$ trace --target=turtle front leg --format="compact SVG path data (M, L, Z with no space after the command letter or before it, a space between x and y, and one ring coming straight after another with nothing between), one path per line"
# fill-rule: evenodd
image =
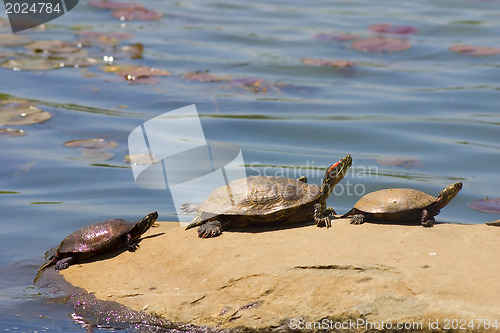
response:
M327 216L325 218L324 215L327 210L325 206L325 204L317 203L314 206L314 222L315 220L317 226L320 227L325 227L330 228L331 226L331 218Z
M126 245L127 249L131 252L135 252L139 246L138 242L137 241L133 242L132 240L132 236L129 234L127 234L126 237Z
M76 261L76 258L72 256L71 256L59 260L56 262L55 267L56 270L62 270L67 268Z
M434 217L429 214L428 210L425 210L425 208L422 212L421 222L423 227L433 227L435 221Z
M198 234L199 238L211 238L219 236L222 232L223 230L223 226L221 222L217 220L210 220L198 227Z

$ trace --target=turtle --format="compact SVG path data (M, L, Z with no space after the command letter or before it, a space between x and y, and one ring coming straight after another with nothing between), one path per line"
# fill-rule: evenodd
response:
M436 198L423 192L413 189L403 188L385 189L369 193L362 197L354 206L350 211L342 216L343 218L351 216L351 224L361 224L365 222L383 222L420 223L425 227L432 227L435 221L434 216L438 215L441 209L449 203L457 194L462 188L462 182L457 182L447 187L441 191Z
M143 234L151 227L158 217L158 213L155 211L147 215L139 221L135 222L131 222L121 219L113 219L86 226L77 230L64 238L58 247L55 254L49 257L47 261L40 267L39 272L54 263L56 271L65 269L74 263L91 257L99 254L111 251L124 247L133 252L138 246L138 239Z
M250 225L272 223L280 223L285 224L303 222L313 219L319 227L331 227L331 214L335 214L334 208L326 208L326 200L332 192L336 184L341 181L352 164L352 157L348 155L327 168L321 186L307 183L307 178L303 177L296 179L268 176L254 176L238 179L214 190L202 204L197 208L197 214L192 221L186 228L186 230L199 226L197 235L201 238L209 238L219 236L225 227L245 227ZM184 213L194 206L190 204L186 204L182 206Z

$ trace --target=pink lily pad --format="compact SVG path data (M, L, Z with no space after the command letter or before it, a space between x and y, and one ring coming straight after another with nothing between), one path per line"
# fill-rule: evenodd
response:
M343 60L331 60L308 58L303 58L302 61L304 64L308 65L324 67L328 67L343 68L352 67L354 64L354 62Z
M500 48L492 47L486 47L467 45L454 45L449 48L450 51L455 52L456 52L463 55L480 56L487 56L500 54Z
M87 149L95 149L114 148L118 146L116 142L103 139L99 138L94 138L96 139L91 139L73 140L65 142L62 144L66 147L72 148Z
M353 42L352 47L355 49L365 52L373 52L377 53L390 52L394 52L406 50L411 47L411 43L407 41L403 40L390 38L380 37L372 37L368 38L359 40Z
M69 42L58 40L39 40L25 45L25 49L26 48L36 53L73 53L78 51L82 48L77 47L73 44Z
M170 72L162 69L153 68L144 66L126 65L107 65L109 66L104 66L98 69L108 73L110 72L115 73L125 78L126 80L131 81L154 76L168 76L172 75Z
M128 80L133 80L146 77L159 76L170 76L171 74L170 72L165 70L147 67L145 66L136 66L126 69L124 69L118 72L119 75L124 77Z
M51 119L50 113L42 111L42 110L36 107L34 103L24 100L5 100L0 103L0 124L5 125L29 125L39 123Z
M112 12L112 16L121 20L122 21L140 20L145 21L159 20L163 16L159 11L149 10L145 8L131 8L129 9L119 9Z
M315 35L311 38L318 40L328 40L345 41L349 41L354 40L359 38L359 35L345 34L323 33L320 33Z
M184 78L191 81L192 80L200 82L216 82L227 81L231 81L231 77L226 75L214 75L207 72L196 72L192 73L188 73L184 75Z
M135 3L123 2L119 2L107 0L103 0L101 1L89 1L89 5L100 8L117 10L118 9L127 9L144 8L143 4Z
M157 84L160 82L160 79L153 77L141 77L137 78L133 76L128 76L124 78L130 85L142 84L146 85L150 85Z
M13 137L22 136L26 135L26 132L23 130L14 129L8 128L1 128L0 131L0 136L9 136Z
M492 213L500 213L500 198L496 198L490 199L491 198L487 198L483 199L479 199L469 203L469 207L475 210L483 212Z
M413 27L414 26L401 25L397 25L393 26L388 23L380 23L382 24L377 24L371 25L368 29L375 32L380 33L401 34L415 34L418 32L417 28Z
M377 159L377 163L381 165L388 166L393 166L404 167L408 169L423 168L425 168L425 166L418 158L412 157L385 157L383 158Z

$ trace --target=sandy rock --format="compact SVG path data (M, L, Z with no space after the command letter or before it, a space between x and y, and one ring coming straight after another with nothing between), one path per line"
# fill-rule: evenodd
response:
M347 219L334 220L332 229L318 228L313 225L274 230L255 228L239 231L227 231L215 239L198 239L195 230L184 231L177 223L160 222L160 227L150 229L135 253L125 252L96 261L72 266L61 273L68 282L93 293L99 299L116 301L133 309L157 314L171 321L224 328L245 327L260 329L280 326L293 329L322 328L343 328L349 331L385 330L391 325L414 325L409 331L443 331L460 326L455 332L500 332L500 228L483 225L462 225L438 224L432 227L371 224L351 225ZM487 330L484 319L498 325Z

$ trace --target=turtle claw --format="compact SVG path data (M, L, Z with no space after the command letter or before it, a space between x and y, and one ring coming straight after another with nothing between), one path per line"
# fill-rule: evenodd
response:
M364 215L358 214L356 215L354 215L351 219L351 224L359 225L364 223Z
M319 227L323 227L330 228L331 226L331 218L327 217L326 217L318 220L316 224Z
M137 243L132 243L134 244L130 244L128 245L128 249L130 252L134 252L139 248L139 244Z
M424 209L422 212L421 222L423 227L433 227L435 221L433 217L431 216L430 215L428 211Z
M57 261L55 265L55 270L62 270L67 268L74 262L75 258L73 257L68 257Z
M324 214L330 214L330 212L334 210L331 208L327 208L323 205L325 204L316 203L314 206L314 212L313 216L317 226L319 227L323 227L330 228L331 226L331 218L327 216L328 217L323 217Z
M221 222L215 220L213 221L209 221L202 225L198 228L198 234L199 238L211 238L219 236L222 232L222 226Z

